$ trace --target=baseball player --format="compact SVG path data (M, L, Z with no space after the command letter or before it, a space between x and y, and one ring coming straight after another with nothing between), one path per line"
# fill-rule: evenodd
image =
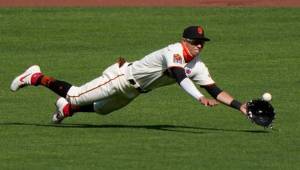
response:
M43 86L48 88L60 96L61 96L56 102L56 111L53 115L52 120L55 123L60 123L63 119L73 115L75 112L96 112L102 114L108 114L127 105L135 98L140 95L148 92L157 88L171 84L176 83L187 93L204 106L215 106L220 102L236 109L240 111L246 115L246 107L236 100L228 93L220 89L210 75L208 69L201 59L200 54L209 38L205 37L204 31L201 26L190 26L184 29L181 41L167 46L151 53L140 60L132 62L127 62L121 57L116 63L108 67L101 76L80 86L74 86L67 82L58 80L42 73L38 65L34 65L30 67L23 73L16 77L12 82L10 87L12 91L16 91L21 88L29 85L34 86ZM214 99L207 98L196 88L195 84L204 88Z

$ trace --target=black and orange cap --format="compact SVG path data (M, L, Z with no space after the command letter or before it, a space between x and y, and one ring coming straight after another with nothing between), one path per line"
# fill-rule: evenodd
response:
M210 41L210 39L206 37L205 37L203 28L200 26L190 26L184 29L182 37L184 38L191 39L195 39L199 40Z

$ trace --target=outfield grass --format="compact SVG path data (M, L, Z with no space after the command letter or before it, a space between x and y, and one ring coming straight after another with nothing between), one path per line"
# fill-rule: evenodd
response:
M300 79L299 71L300 37L300 8L294 8L257 8L131 8L94 8L90 9L70 8L58 9L0 9L0 149L0 169L155 169L173 170L214 169L273 169L299 169L300 165L299 113ZM100 75L102 70L111 64L121 55L131 60L139 59L150 52L180 39L182 29L188 25L202 24L212 41L206 45L203 57L218 85L240 100L245 101L259 96L267 90L273 94L273 104L276 109L277 117L273 130L261 128L252 124L238 112L225 106L219 106L215 108L206 108L200 105L175 85L162 88L141 96L128 106L107 116L102 116L92 113L80 113L67 120L61 125L55 126L50 123L51 113L55 110L54 103L57 97L47 89L30 87L15 93L9 92L9 86L13 77L32 64L39 64L44 73L79 85Z

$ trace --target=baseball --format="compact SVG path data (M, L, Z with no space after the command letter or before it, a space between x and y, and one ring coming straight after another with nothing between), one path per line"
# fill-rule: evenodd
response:
M271 101L272 97L272 95L271 94L266 92L267 93L265 93L262 95L262 99L265 101L269 101L267 102Z

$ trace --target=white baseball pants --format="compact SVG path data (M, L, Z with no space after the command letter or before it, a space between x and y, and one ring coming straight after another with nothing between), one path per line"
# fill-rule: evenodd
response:
M118 62L117 64L112 65L105 70L101 76L79 87L72 86L68 92L66 98L71 104L78 105L84 105L93 104L95 112L102 114L107 114L118 109L123 107L130 103L132 100L140 94L129 82L128 80L130 76L128 70L128 63L125 63L120 69Z

